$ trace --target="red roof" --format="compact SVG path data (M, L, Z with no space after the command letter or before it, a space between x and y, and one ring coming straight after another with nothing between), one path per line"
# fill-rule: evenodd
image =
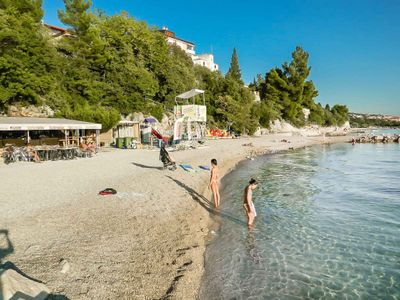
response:
M43 25L51 29L57 30L63 32L67 32L67 30L63 28L52 25L46 24Z
M181 39L176 37L174 32L172 32L166 29L160 29L162 30L158 30L166 36L170 38L178 40L188 44L190 44L194 46L195 44L191 42Z

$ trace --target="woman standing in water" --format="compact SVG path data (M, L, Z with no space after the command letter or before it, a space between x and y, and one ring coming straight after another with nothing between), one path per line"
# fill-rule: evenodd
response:
M219 184L218 179L219 181L219 169L217 165L217 161L216 159L212 159L211 162L212 167L211 172L209 187L212 191L213 193L214 203L216 208L218 208L220 204Z
M244 203L243 205L247 215L248 221L248 228L252 228L255 217L257 216L256 211L254 205L252 201L252 191L256 188L258 183L255 179L251 178L251 179L245 189L244 198Z

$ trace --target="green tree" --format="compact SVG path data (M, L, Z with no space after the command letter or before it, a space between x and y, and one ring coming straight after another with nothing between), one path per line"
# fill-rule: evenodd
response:
M309 54L300 47L298 46L292 54L292 60L290 64L284 63L282 67L283 68L284 78L287 84L287 91L289 100L284 106L283 116L293 123L296 126L303 126L305 122L303 113L302 112L302 108L312 108L314 105L314 98L319 95L312 81L307 81L311 69L308 65Z
M323 107L322 107L320 103L316 104L318 105L313 105L310 109L309 122L313 124L316 124L321 126L325 125L325 111Z
M95 17L89 10L92 5L92 0L64 0L65 10L59 10L58 13L59 19L65 24L71 26L74 33L79 38L83 38L91 26Z
M1 10L14 9L17 14L19 15L23 15L27 14L31 16L34 23L38 23L42 20L43 14L42 4L43 0L0 0L0 8Z
M311 69L308 65L309 54L300 47L296 47L295 51L292 54L292 62L282 64L282 69L276 67L267 73L265 81L260 83L259 89L262 101L265 101L264 112L268 113L268 117L262 118L265 125L265 120L273 118L281 118L286 120L298 127L305 125L305 118L302 109L307 108L314 113L312 118L316 117L317 112L321 113L314 102L315 97L317 97L318 93L312 81L307 80Z
M1 1L0 10L0 109L4 111L10 105L19 103L24 104L42 104L46 102L46 95L54 92L59 87L57 83L60 78L60 74L58 71L58 65L60 61L55 48L49 44L49 36L44 34L43 26L40 22L40 17L43 13L40 6L41 1L32 1L17 0L13 1Z
M73 36L53 40L41 23L43 13L41 0L0 0L0 109L4 111L10 104L48 104L61 116L102 123L105 130L118 121L119 114L125 115L135 111L154 114L160 119L164 110L171 110L176 95L195 87L205 90L205 97L210 125L224 128L231 123L235 131L252 134L259 124L266 126L275 119L282 118L297 126L306 124L301 109L309 108L311 113L309 122L327 125L341 124L347 120L347 107L339 105L324 108L313 102L318 93L312 81L308 80L311 69L308 65L309 54L298 46L292 54L292 61L269 71L264 78L259 74L248 89L243 83L236 49L233 49L230 68L225 77L219 72L213 72L203 67L193 65L191 58L178 47L168 45L164 36L155 29L123 12L112 16L91 9L91 0L64 0L66 9L59 11L59 16ZM252 91L259 91L262 103L254 103Z
M233 51L230 64L230 67L226 75L227 80L228 79L231 79L243 85L243 82L241 77L241 73L237 52L235 47L233 50Z
M83 102L82 104L76 103L69 106L64 107L59 111L57 112L57 116L61 117L65 117L69 119L84 120L82 121L101 123L103 132L107 131L110 129L119 121L120 117L118 111L112 108L107 108L100 106L92 106L87 102Z
M336 121L336 124L340 126L344 124L345 122L349 120L348 115L348 109L345 105L341 105L337 104L332 107L331 111Z

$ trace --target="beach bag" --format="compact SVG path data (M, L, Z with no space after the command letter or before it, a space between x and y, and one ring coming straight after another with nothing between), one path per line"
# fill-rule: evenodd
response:
M99 195L113 195L117 193L117 191L115 189L111 188L107 188L99 192Z

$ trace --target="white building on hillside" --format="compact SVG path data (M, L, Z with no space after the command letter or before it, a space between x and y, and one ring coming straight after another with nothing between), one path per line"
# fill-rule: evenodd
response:
M167 27L163 27L160 31L162 33L167 37L167 42L172 45L173 44L179 47L187 53L191 57L194 64L203 66L207 68L212 71L216 71L219 69L218 65L214 63L214 58L213 54L204 54L196 55L195 50L195 44L191 42L178 38L176 36L174 32L169 31Z
M195 55L195 50L194 52L195 44L193 43L176 37L176 36L174 32L169 31L167 27L163 27L160 31L162 33L167 37L167 40L168 44L175 45L184 50L187 54L191 56Z
M192 57L194 64L203 66L211 70L212 71L217 71L218 69L218 65L214 63L214 58L213 54L199 54L201 55L196 55Z

